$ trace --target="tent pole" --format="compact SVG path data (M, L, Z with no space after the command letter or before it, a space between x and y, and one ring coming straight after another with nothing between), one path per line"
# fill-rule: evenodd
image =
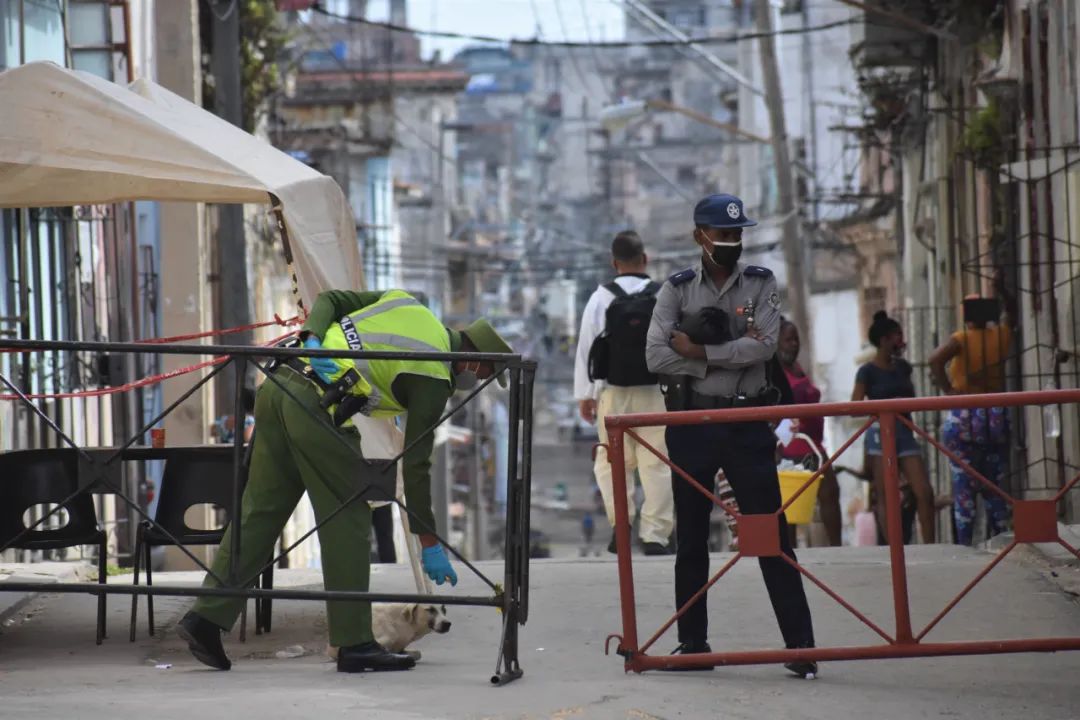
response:
M296 301L300 317L306 318L308 314L299 291L297 274L294 268L294 260L287 230L284 220L282 209L283 205L278 197L272 193L269 194L278 231L282 242L284 255L287 265L287 270L290 276L292 287L292 291Z

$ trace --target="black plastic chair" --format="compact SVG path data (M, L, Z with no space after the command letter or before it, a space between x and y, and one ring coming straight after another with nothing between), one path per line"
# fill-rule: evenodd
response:
M75 450L62 448L19 451L0 454L0 546L5 545L33 523L26 524L23 519L27 510L35 506L59 504L79 488L79 461ZM52 518L26 534L10 547L28 550L52 550L89 545L98 546L98 584L106 585L107 535L98 521L92 495L88 492L75 495L53 518L66 513L68 522L61 528L50 528ZM96 643L100 645L106 636L106 594L98 595L98 609Z
M136 537L133 583L138 586L141 567L145 568L147 586L152 585L151 551L153 547L175 545L161 527L186 546L220 545L227 525L209 530L188 527L184 516L192 506L205 504L218 505L230 519L233 505L233 452L231 446L216 447L178 448L167 456L155 517L156 527L145 521L139 524ZM256 598L256 634L270 630L271 599ZM135 641L138 595L133 595L130 625L130 640ZM268 589L273 587L273 566L265 569L256 585ZM154 603L152 595L147 595L149 635L154 636ZM246 605L245 601L241 633L243 640L246 627Z

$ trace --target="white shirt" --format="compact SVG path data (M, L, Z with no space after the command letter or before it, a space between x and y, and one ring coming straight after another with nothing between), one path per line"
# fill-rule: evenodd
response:
M601 285L594 292L583 310L576 349L574 375L574 400L597 399L604 386L603 381L590 382L588 375L588 355L594 341L604 330L606 322L606 311L615 298L615 294ZM635 294L644 289L651 279L634 274L616 276L615 281L627 294Z

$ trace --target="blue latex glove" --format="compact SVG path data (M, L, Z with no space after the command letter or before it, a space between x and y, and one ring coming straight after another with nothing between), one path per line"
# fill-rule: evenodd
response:
M337 368L333 360L329 358L319 358L313 357L309 359L311 366L324 382L328 384L332 382L332 375L336 372ZM322 349L321 341L315 335L308 335L304 342L305 347L311 349Z
M441 544L432 546L424 548L422 552L422 566L428 577L438 585L442 585L447 579L455 587L458 579Z

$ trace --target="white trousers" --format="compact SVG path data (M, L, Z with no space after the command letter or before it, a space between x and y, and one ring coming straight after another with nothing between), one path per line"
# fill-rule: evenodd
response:
M624 455L627 479L627 494L630 523L636 515L634 473L636 469L645 495L640 512L639 534L642 542L668 543L672 534L674 507L673 503L671 471L659 458L632 438L624 434ZM597 417L599 441L606 444L608 440L604 424L604 417L614 414L664 412L666 408L658 385L626 387L607 386L602 392L598 404ZM609 523L614 527L615 515L611 468L605 448L598 448L594 468L595 477L603 498ZM666 455L665 428L655 426L635 429L642 439L660 452Z

